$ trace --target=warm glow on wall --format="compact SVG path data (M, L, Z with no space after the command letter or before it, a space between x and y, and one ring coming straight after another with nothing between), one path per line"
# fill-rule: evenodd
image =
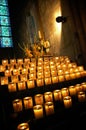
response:
M61 37L62 27L62 23L60 22L61 23L56 22L56 17L61 16L61 4L59 0L58 5L58 7L54 13L54 34L57 38L58 39L58 43L59 45L61 41Z

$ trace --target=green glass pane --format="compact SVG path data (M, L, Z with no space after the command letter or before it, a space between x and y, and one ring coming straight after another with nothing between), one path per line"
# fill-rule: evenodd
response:
M0 0L0 5L8 5L7 0Z
M12 28L8 27L1 26L0 29L1 35L4 36L11 36L11 29Z
M8 7L2 6L0 6L0 15L9 15Z
M5 16L0 16L0 25L2 25L9 26L10 24L9 17Z
M10 37L2 37L1 39L0 37L0 41L1 47L13 47L12 38Z

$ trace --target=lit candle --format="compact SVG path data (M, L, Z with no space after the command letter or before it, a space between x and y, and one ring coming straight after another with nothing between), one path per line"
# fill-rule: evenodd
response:
M13 75L19 75L20 74L19 69L13 69Z
M27 109L34 107L33 106L33 102L32 97L25 97L23 100L24 104L24 108Z
M52 92L45 92L44 95L45 102L52 102L53 101L53 97Z
M65 108L70 108L72 105L72 98L69 96L65 96L63 99L63 101Z
M42 118L43 116L43 106L41 105L35 105L33 108L34 115L36 119Z
M78 66L78 71L84 71L84 67L82 66Z
M6 76L2 76L1 79L1 85L8 85L8 77Z
M51 73L52 77L57 76L57 72L54 70L52 70Z
M51 84L51 77L47 77L49 78L45 78L45 85L47 85Z
M64 80L64 75L60 75L58 76L59 82L63 82L65 79Z
M22 74L28 74L28 69L24 68L22 70Z
M68 88L62 88L61 91L62 96L64 97L69 95L69 93Z
M69 86L69 92L71 96L77 95L76 94L76 90L75 86Z
M44 74L45 78L50 77L50 72L48 71L49 72L45 71L44 70Z
M40 30L39 29L38 34L39 39L43 38L42 37Z
M44 86L44 79L36 79L36 83L38 87L43 86Z
M63 70L59 69L61 70L58 70L58 75L63 75Z
M5 70L4 74L5 72L5 76L9 76L7 77L11 76L11 71L9 70Z
M17 63L19 64L23 64L23 59L17 59Z
M64 76L66 80L70 80L70 74L65 74Z
M17 130L29 130L29 124L27 123L22 123L17 126Z
M54 106L53 102L46 102L45 105L45 109L46 115L49 115L54 114Z
M17 90L16 87L16 83L12 83L12 82L8 84L8 91L11 92L15 92Z
M27 78L27 74L20 74L20 81L27 81L28 77Z
M82 82L84 83L81 83L82 89L82 91L86 91L86 82Z
M80 72L76 72L76 74L75 72L76 78L80 78L81 76Z
M18 84L18 90L25 90L26 89L26 85L24 81L19 81Z
M36 72L36 68L32 67L29 68L30 73L35 73Z
M76 92L77 93L81 91L82 91L82 86L80 84L76 84L75 86Z
M23 109L22 104L22 100L20 99L16 99L14 100L13 101L13 106L14 112L18 112L22 111L22 107Z
M11 78L11 82L17 83L19 80L18 75L12 75Z
M5 66L1 65L0 66L0 72L4 72L5 70Z
M35 80L36 78L36 73L29 73L29 79L31 80Z
M70 79L75 79L76 77L75 73L70 73Z
M28 58L24 58L24 63L30 63L30 59Z
M6 66L7 64L8 66L8 59L4 60L2 60L2 65Z
M54 90L53 93L55 102L56 101L62 100L62 98L61 91L59 90Z
M38 79L43 78L44 78L43 72L37 72L37 77Z
M35 87L35 83L34 80L27 80L27 86L30 90L30 88L34 88Z
M15 63L16 65L16 59L10 59L10 64L14 65Z
M78 93L78 100L79 102L83 102L86 101L86 97L85 92L81 91L79 92Z
M41 94L36 94L34 98L35 98L35 104L38 105L42 105L43 103L43 95Z
M54 76L53 78L52 76L52 83L58 83L58 76Z

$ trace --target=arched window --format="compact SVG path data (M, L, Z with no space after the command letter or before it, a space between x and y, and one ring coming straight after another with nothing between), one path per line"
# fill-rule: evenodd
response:
M6 0L0 0L0 47L4 48L7 47L13 47L12 34L11 29L10 18L8 6L8 1Z

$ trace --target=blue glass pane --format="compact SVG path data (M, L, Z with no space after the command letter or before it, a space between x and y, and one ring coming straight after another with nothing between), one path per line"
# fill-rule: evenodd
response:
M7 0L0 0L0 5L8 5Z
M8 7L2 6L0 6L0 15L9 15Z
M3 37L1 38L0 39L0 43L1 45L0 46L3 47L13 47L12 38L8 37Z
M0 16L0 25L2 25L9 26L10 24L9 17L5 16Z
M4 26L6 27L2 26L0 28L0 36L11 36L11 29L12 28L8 27Z

